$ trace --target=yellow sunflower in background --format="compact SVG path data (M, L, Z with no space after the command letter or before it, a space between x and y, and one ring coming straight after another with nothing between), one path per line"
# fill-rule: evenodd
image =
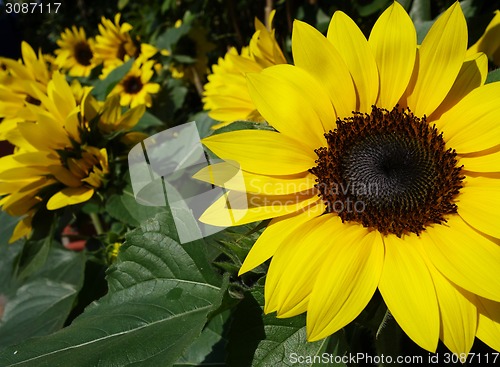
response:
M479 52L484 52L493 63L496 67L500 67L500 10L496 10L495 15L488 25L484 33L478 41L473 45L469 48L468 53L472 54Z
M209 117L224 123L214 126L218 128L237 120L263 121L262 117L257 110L248 92L245 74L251 72L258 72L272 65L283 64L287 62L275 38L275 29L268 29L256 18L255 25L256 31L252 37L249 46L242 49L240 55L234 47L228 51L224 57L219 59L218 64L212 66L212 74L208 76L208 82L204 87L203 97L204 109L209 111ZM270 13L269 25L273 21L275 10Z
M55 50L56 57L55 62L61 69L66 70L70 76L79 77L85 77L89 75L91 71L98 63L95 58L93 50L94 46L94 40L86 37L85 31L82 27L78 28L74 26L70 29L65 29L57 43L60 48Z
M102 61L105 67L112 65L120 64L121 61L125 60L125 56L134 57L138 56L140 49L131 37L129 33L133 28L129 23L120 23L121 14L119 13L115 15L114 22L102 16L101 23L98 25L99 33L96 37L96 39L94 51L95 57Z
M0 62L2 71L2 83L0 83L0 119L4 119L0 122L0 140L7 140L16 146L21 138L17 128L17 123L26 119L34 118L29 106L33 105L37 105L41 102L37 98L38 92L45 92L52 73L48 68L45 58L40 51L38 56L29 44L23 41L21 47L22 59L18 61L6 58L0 58Z
M279 317L290 317L307 311L307 336L309 341L319 340L339 330L357 317L378 289L392 315L408 336L424 349L435 352L439 338L454 353L467 353L477 337L494 349L500 350L500 188L500 83L484 84L487 72L486 58L482 53L466 59L467 26L458 1L435 22L421 45L417 47L415 25L397 1L380 16L367 40L354 22L342 12L335 12L326 37L307 24L295 20L292 37L294 65L271 66L258 74L248 74L249 92L259 112L277 131L241 130L204 138L204 144L219 157L240 163L246 185L233 185L228 197L243 198L248 204L248 209L228 208L223 197L206 210L200 220L213 225L228 226L272 218L271 222L252 248L239 273L245 273L272 257L265 284L265 313L276 312ZM224 163L198 172L197 178L220 184L225 173ZM237 223L225 222L228 217L241 218Z
M151 95L159 92L160 88L159 84L150 82L150 81L154 74L153 67L155 63L155 60L143 61L142 58L135 60L129 72L125 76L114 88L111 92L109 96L120 95L120 104L123 106L127 106L134 107L143 104L148 107L152 107L152 99Z
M63 76L56 71L47 88L47 93L38 91L36 96L41 104L29 106L35 118L17 123L17 128L23 138L23 143L14 154L0 158L0 196L4 196L0 201L0 208L10 214L16 216L23 216L23 220L19 222L10 240L12 242L31 233L31 220L43 204L49 210L55 210L71 205L79 204L90 200L96 191L105 184L109 172L108 153L105 147L92 145L86 138L92 135L93 124L89 124L98 117L97 126L100 135L115 131L124 133L137 123L145 109L142 105L123 114L117 99L108 100L101 106L90 94L90 89L81 89L76 86L70 87ZM73 95L76 89L78 95L85 94L80 100Z

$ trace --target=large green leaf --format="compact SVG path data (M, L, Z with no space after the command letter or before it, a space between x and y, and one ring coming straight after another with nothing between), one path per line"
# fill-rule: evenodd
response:
M15 276L16 260L25 245L19 241L10 245L5 241L11 235L13 224L18 220L7 216L4 212L0 212L0 222L7 224L2 229L0 239L0 349L22 341L30 337L46 335L61 329L72 307L78 292L82 285L84 268L84 255L59 248L47 249L46 260L45 264L32 274L21 278Z
M263 315L262 309L264 301L263 287L257 286L251 292L247 293L245 299L241 302L236 311L230 334L228 362L230 366L253 366L258 367L299 365L303 367L320 365L325 366L346 366L342 364L330 363L331 358L344 353L339 347L341 339L340 334L336 334L326 339L310 343L306 341L305 315L301 315L291 318L279 319L273 315ZM324 356L324 360L320 359Z
M223 282L214 272L206 258L203 242L193 242L182 246L168 236L172 229L172 217L167 214L159 214L128 234L127 239L120 252L116 263L111 267L108 275L109 293L90 307L68 327L50 336L30 340L20 345L6 349L0 356L0 366L28 366L46 367L68 366L68 362L72 367L103 366L172 366L183 353L200 334L207 321L208 314L219 306L225 287Z

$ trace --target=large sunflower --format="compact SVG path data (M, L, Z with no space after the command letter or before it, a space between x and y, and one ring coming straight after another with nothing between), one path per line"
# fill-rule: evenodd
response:
M59 67L68 71L69 76L81 77L85 77L89 75L91 71L98 63L94 56L93 47L94 49L94 40L86 37L84 29L74 26L70 29L65 29L57 43L60 48L55 51L56 57L55 62Z
M248 76L250 94L258 110L276 131L256 130L236 131L207 137L203 143L221 158L238 162L245 178L245 185L233 183L229 194L247 200L248 210L238 209L232 200L230 209L223 198L212 205L202 216L202 222L224 226L273 218L248 255L240 271L244 273L272 257L265 284L265 313L277 312L278 317L290 317L307 311L307 336L310 341L321 339L339 330L357 317L378 289L392 315L406 333L422 348L435 352L439 338L454 353L468 353L476 336L496 350L500 350L500 211L500 104L500 83L484 85L487 71L487 59L482 53L466 59L467 26L458 1L435 22L421 45L417 47L415 26L400 4L394 3L380 16L367 40L353 21L342 12L335 12L326 37L310 26L297 20L293 25L292 46L295 65L278 65ZM198 178L217 183L224 181L224 163L198 172ZM237 223L223 221L230 217L239 219ZM231 216L219 214L230 211Z
M205 109L209 111L210 118L224 122L216 126L216 128L224 126L233 121L239 120L262 121L262 117L256 109L248 92L245 74L251 72L259 72L265 68L273 65L282 64L287 62L276 40L274 29L267 29L263 23L255 18L255 27L256 31L252 37L249 46L243 48L240 55L234 47L229 50L224 57L219 59L218 64L212 66L213 73L208 76L208 82L204 87L203 100ZM275 11L271 11L269 25L273 20Z

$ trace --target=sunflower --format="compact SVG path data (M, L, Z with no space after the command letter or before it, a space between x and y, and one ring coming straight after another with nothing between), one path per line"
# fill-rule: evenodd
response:
M205 110L209 110L209 116L213 119L224 122L214 127L221 127L233 121L239 120L262 121L262 117L258 112L248 92L245 74L251 72L258 72L272 65L283 64L287 62L275 38L275 29L268 29L256 17L255 24L256 31L252 37L249 46L243 48L240 55L234 47L229 50L224 57L219 59L218 64L212 66L212 74L208 76L208 83L204 85L203 101ZM273 20L275 11L271 11L269 25Z
M29 44L23 41L21 47L22 59L18 61L6 58L0 58L2 74L2 83L0 83L0 119L3 119L0 124L0 140L9 140L13 145L18 145L22 139L16 127L17 123L25 119L33 118L33 115L29 107L40 103L36 96L40 92L45 92L52 73L48 68L44 55L40 51L38 56Z
M154 60L144 61L140 58L135 60L129 72L125 76L114 88L111 92L109 96L120 95L120 104L123 106L128 106L133 107L144 104L148 107L151 107L152 103L151 95L158 93L160 89L160 85L156 83L151 83L150 81L154 74L153 67L155 63Z
M61 69L68 70L68 75L76 77L84 77L89 76L92 69L98 64L94 56L93 47L94 49L94 40L86 37L85 31L82 27L78 28L74 26L70 29L65 29L57 43L60 48L54 51L57 56L55 62Z
M121 14L119 13L115 15L114 22L102 16L101 22L98 26L99 32L100 34L96 36L96 40L94 50L94 54L96 58L103 61L104 67L107 67L111 65L115 66L125 60L125 56L134 57L138 56L140 49L131 37L129 33L133 28L129 23L120 23Z
M468 53L484 52L488 56L489 60L493 63L494 67L492 69L500 67L500 10L496 10L493 18L488 25L484 33L476 43L469 48Z
M340 10L333 15L326 38L311 26L295 20L292 37L292 48L295 65L272 66L257 74L248 74L249 93L259 112L275 130L243 130L214 135L204 139L203 144L222 159L238 162L245 178L244 184L230 183L230 209L223 197L210 206L201 217L202 222L220 226L236 225L273 218L252 248L240 269L241 275L272 257L265 284L265 313L276 312L278 317L288 317L307 312L307 335L309 342L322 339L344 327L358 316L378 289L390 312L406 334L422 348L435 352L439 338L454 353L468 353L476 336L494 349L500 350L500 213L500 126L500 83L484 84L487 72L487 59L482 53L466 59L467 25L458 1L451 6L433 25L421 45L417 46L414 25L402 6L396 2L377 19L368 41L353 21ZM221 185L229 162L201 170L195 177ZM245 200L249 209L238 209L237 199ZM235 223L224 218L239 218Z
M0 158L0 197L0 207L9 214L23 217L15 229L10 241L14 241L31 233L31 220L43 208L54 210L88 201L106 184L110 170L106 145L102 140L104 134L115 133L125 136L127 130L135 125L144 111L144 105L123 114L117 98L112 98L101 105L89 94L90 90L76 86L70 87L61 73L55 72L47 88L47 93L37 91L36 97L40 104L29 106L35 118L17 123L17 128L25 143L13 154ZM91 139L97 135L98 139Z

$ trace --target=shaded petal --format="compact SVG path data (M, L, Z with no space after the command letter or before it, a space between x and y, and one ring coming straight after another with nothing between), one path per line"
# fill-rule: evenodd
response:
M385 108L391 110L397 103L407 87L414 67L417 47L417 38L415 28L411 19L405 10L398 2L394 2L378 19L371 32L369 39L369 43L372 48L378 68L380 77L380 90L377 103L378 107Z
M371 113L371 106L375 104L379 91L379 76L376 61L367 40L359 28L351 18L341 11L336 11L332 18L328 29L327 38L331 41L342 57L348 67L354 82L357 91L359 104L358 111L365 113Z
M459 157L458 165L463 165L465 170L477 172L500 172L500 151L490 154L470 156Z
M419 56L414 72L416 76L414 85L410 84L406 93L408 106L416 116L430 115L441 103L450 90L462 66L467 46L467 26L459 3L457 2L438 18L429 31L419 49Z
M346 229L342 235L332 234L331 239L327 240L328 252L323 259L321 267L313 288L309 302L307 318L308 340L313 341L321 339L335 332L355 319L366 306L372 297L377 288L384 263L384 248L382 238L378 231L369 231L365 228L357 224L353 225L341 224Z
M304 69L318 80L325 89L335 109L337 116L341 118L350 116L355 109L357 100L356 93L352 79L348 69L342 57L329 41L317 30L311 26L301 21L295 20L293 25L292 42L292 47L294 62L296 66Z
M73 205L81 203L88 201L92 197L94 193L94 189L84 186L72 188L66 188L60 191L52 196L47 203L47 210L54 210L62 208L66 206Z
M467 177L465 185L460 191L458 210L458 214L470 225L478 230L496 238L500 238L500 180L481 177Z
M342 224L338 216L327 214L307 221L296 227L277 249L271 262L266 279L265 292L265 313L278 311L278 317L295 310L303 300L308 298L315 278L318 272L319 264L327 248L325 243L336 230L342 230Z
M483 85L486 80L488 72L488 61L486 55L479 53L466 58L454 83L451 89L443 101L439 106L432 114L428 120L431 121L439 118L444 113L449 110L454 106L473 90Z
M227 162L222 162L205 167L196 173L193 178L225 188L229 190L233 190L261 195L284 195L307 191L313 188L316 183L316 176L308 172L303 174L291 176L273 176L253 174L245 171L241 171L241 175L238 175L239 167Z
M388 308L395 319L408 336L421 347L429 351L435 351L439 337L439 310L433 281L420 249L420 238L412 234L401 239L393 235L384 236L385 252L384 266L380 280L379 289Z
M498 122L500 118L500 105L498 102L500 98L500 83L490 83L473 90L459 102L450 110L442 115L440 119L435 122L437 127L444 132L444 138L449 146L453 148L460 154L477 152L497 146L500 140L500 125Z
M468 353L473 346L477 325L478 316L476 306L468 299L475 297L461 288L453 284L447 279L431 264L429 259L427 263L432 276L437 296L441 318L441 339L448 349L457 354Z
M477 232L465 223L459 215L453 215L448 218L447 224L428 227L420 235L425 244L424 249L434 265L449 280L468 291L486 298L500 301L500 278L498 274L500 270L500 247Z
M469 48L468 52L472 53L477 52L484 52L488 57L496 66L500 65L500 41L499 43L500 35L500 10L496 10L495 15L488 25L483 34L477 42Z
M316 193L283 195L279 196L261 196L248 194L234 191L230 191L215 201L201 216L199 220L204 223L212 225L225 227L245 224L257 221L281 216L296 212L300 210L306 210L320 201Z
M278 65L266 69L258 74L247 74L247 80L249 93L260 114L276 129L289 138L292 138L312 149L327 145L324 137L325 127L334 126L336 116L328 96L319 83L305 71L292 65Z
M290 233L294 232L301 224L311 220L313 218L320 215L324 212L324 206L320 205L316 205L305 211L298 213L293 213L289 215L272 219L268 226L255 243L246 257L238 275L240 275L251 270L264 262L274 255L279 246L283 245L287 245L284 241Z
M477 337L483 341L486 344L495 350L500 350L500 303L479 297L477 297L477 306L479 313L479 319L477 331Z
M204 145L221 158L236 161L244 171L248 171L254 173L268 175L290 175L305 172L316 165L315 161L317 157L313 150L304 146L295 140L276 132L260 130L240 130L211 136L202 140Z

